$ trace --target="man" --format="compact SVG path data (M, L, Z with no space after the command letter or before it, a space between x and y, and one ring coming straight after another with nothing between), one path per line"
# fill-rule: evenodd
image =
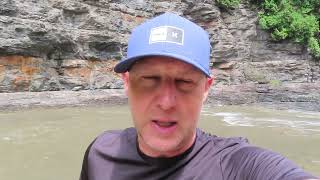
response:
M222 138L207 134L196 128L199 118L202 105L208 94L209 89L213 82L210 76L209 64L210 58L210 43L207 33L199 26L177 15L170 13L165 13L146 22L134 29L129 40L127 58L116 65L115 72L122 73L125 89L129 99L129 103L135 128L129 128L122 131L108 131L99 136L88 148L85 155L80 180L121 180L134 179L139 180L148 179L191 180L200 179L207 180L211 179L220 180L303 180L316 178L301 169L280 155L248 144L244 138Z

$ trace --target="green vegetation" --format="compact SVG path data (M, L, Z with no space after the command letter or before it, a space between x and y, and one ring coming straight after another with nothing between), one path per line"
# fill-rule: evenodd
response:
M271 31L271 35L274 40L279 41L287 39L290 39L298 43L306 44L311 53L317 58L320 59L320 47L319 26L320 14L319 10L320 6L320 0L264 0L261 4L262 10L259 15L260 18L259 23L263 29Z
M216 0L216 2L218 6L226 9L230 8L234 8L238 6L240 2L240 0Z
M280 80L272 79L274 80L270 80L269 83L271 86L277 88L275 87L280 87L282 83Z
M315 58L320 59L320 30L319 26L320 18L320 0L248 0L252 3L256 5L260 8L259 19L259 23L262 28L271 32L272 40L279 41L288 39L298 43L304 44ZM226 8L234 8L238 6L241 0L215 0L219 7Z

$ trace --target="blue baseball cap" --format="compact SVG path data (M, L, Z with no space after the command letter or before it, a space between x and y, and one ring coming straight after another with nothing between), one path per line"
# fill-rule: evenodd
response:
M138 26L133 30L128 43L127 58L123 59L115 66L114 71L118 73L123 73L129 70L132 64L136 61L145 57L152 56L160 56L171 57L182 61L192 65L201 71L207 76L210 77L209 63L210 61L210 41L207 32L199 26L192 22L184 18L172 13L165 13L149 20Z

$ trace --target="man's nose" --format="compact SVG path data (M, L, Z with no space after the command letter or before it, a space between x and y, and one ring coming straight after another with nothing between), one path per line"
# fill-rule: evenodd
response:
M160 89L158 99L158 103L159 107L163 110L169 110L175 107L176 103L176 99L177 95L176 93L177 93L175 88L174 83L165 82L167 83L163 83Z

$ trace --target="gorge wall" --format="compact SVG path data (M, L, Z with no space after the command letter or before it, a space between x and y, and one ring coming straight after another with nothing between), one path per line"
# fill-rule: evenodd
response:
M245 104L249 103L282 104L286 106L300 106L305 109L320 110L320 63L312 58L305 47L288 41L280 42L272 42L268 32L261 31L257 23L257 10L249 4L243 3L238 8L231 10L220 10L213 0L176 0L172 1L126 0L14 0L1 0L0 5L0 92L5 93L10 92L80 90L97 89L121 89L123 85L118 75L112 72L113 66L125 56L126 46L129 34L134 27L147 19L167 11L174 12L187 18L202 26L209 33L212 47L212 73L215 79L215 84L210 93L209 103L220 104Z

